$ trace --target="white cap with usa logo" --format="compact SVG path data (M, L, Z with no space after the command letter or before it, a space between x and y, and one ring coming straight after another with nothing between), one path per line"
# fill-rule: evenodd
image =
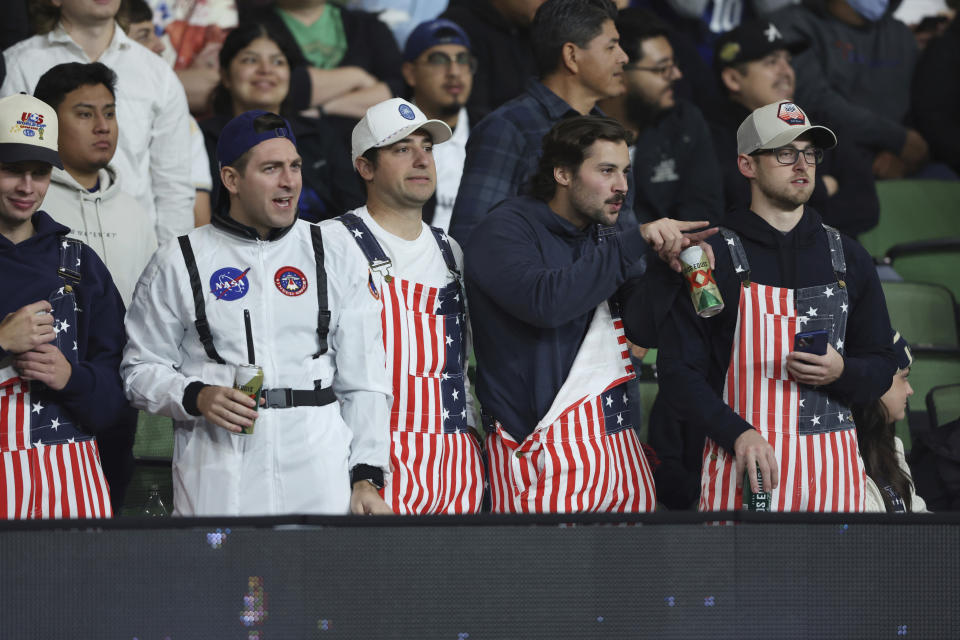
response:
M29 161L45 162L62 169L63 165L58 154L58 121L55 109L35 97L25 94L17 94L0 99L0 162L11 163Z

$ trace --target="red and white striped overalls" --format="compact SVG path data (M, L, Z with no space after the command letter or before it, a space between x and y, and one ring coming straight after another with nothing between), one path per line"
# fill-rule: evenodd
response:
M795 290L750 282L750 267L739 237L730 230L721 229L741 281L738 318L724 389L724 401L766 438L775 451L779 467L779 486L771 494L771 511L862 511L864 507L866 474L858 450L855 426L849 408L819 390L794 382L786 369L786 356L793 348L794 335L799 331L828 329L830 344L843 355L849 301L844 281L845 263L839 231L825 226L837 281ZM736 488L735 461L732 455L708 438L705 442L699 510L739 510L742 505L741 491Z
M612 316L610 304L604 302L598 306L570 372L547 413L531 434L518 443L497 420L488 416L485 422L492 512L625 512L654 511L656 501L652 474L635 431L625 385L634 378L621 319Z
M108 486L101 468L96 440L75 423L72 415L57 404L56 394L40 383L21 380L12 366L0 367L0 477L4 481L0 493L0 517L7 519L68 518L96 518L112 516ZM78 365L77 346L77 308L73 288L79 280L80 243L74 240L65 240L60 252L62 286L50 294L56 336L53 342L74 367Z
M459 273L446 236L440 229L430 228L454 280L442 288L434 287L392 276L393 267L379 243L362 219L351 213L339 218L352 234L371 266L370 287L383 304L382 321L388 372L392 380L393 403L391 410L391 471L386 477L382 496L395 512L401 514L474 513L480 511L484 485L482 460L478 441L468 426L465 382L466 336L466 304Z

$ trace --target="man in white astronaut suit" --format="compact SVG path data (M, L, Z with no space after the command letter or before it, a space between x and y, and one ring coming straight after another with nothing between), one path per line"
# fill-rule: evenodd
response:
M379 302L369 294L367 264L357 251L344 256L325 254L319 228L297 219L297 203L301 188L300 159L289 123L275 114L255 110L238 116L225 127L217 147L226 207L214 213L212 223L160 248L141 276L125 321L129 338L121 370L127 396L136 407L175 419L174 508L175 515L253 515L291 513L391 513L377 492L388 466L390 382L385 372ZM259 404L233 386L236 367L256 360L264 374ZM253 434L241 433L253 424Z

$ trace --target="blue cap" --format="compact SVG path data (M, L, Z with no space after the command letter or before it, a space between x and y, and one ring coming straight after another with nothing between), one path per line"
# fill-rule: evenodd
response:
M897 363L898 369L903 370L910 368L913 360L911 351L909 345L899 332L893 329L892 334L893 347Z
M270 112L262 110L252 110L241 114L229 121L220 133L217 145L217 158L219 167L230 166L247 151L261 142L275 138L288 138L296 147L296 140L289 122L285 119ZM285 126L259 131L254 127L254 121L259 117L264 115L272 115L282 119Z
M471 46L469 38L464 30L458 24L446 19L439 18L434 20L421 23L413 31L407 39L403 54L403 61L413 61L426 50L437 45L450 44L462 45L469 50Z

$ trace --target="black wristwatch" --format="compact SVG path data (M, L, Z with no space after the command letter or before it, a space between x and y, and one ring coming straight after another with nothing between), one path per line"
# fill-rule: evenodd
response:
M365 480L371 483L377 490L381 490L384 486L384 476L382 468L364 464L358 464L351 469L351 486L357 482Z

